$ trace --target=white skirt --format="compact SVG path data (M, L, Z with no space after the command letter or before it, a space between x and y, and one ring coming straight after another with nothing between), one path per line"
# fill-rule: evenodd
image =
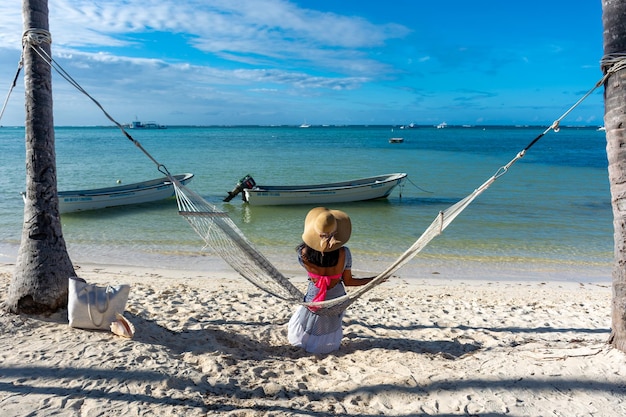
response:
M343 335L342 322L344 312L332 316L322 315L317 315L304 306L298 306L291 318L288 325L288 339L290 344L304 348L307 352L319 354L328 353L339 349ZM338 284L327 292L326 300L339 297L345 294L345 290L342 284ZM318 290L311 282L304 300L309 301L314 298Z

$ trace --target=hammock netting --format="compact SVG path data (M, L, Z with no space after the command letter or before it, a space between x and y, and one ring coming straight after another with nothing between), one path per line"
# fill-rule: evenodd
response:
M303 303L304 294L286 277L272 265L270 261L248 240L228 215L171 176L170 178L174 185L179 212L203 240L235 270L244 278L259 288L284 300L312 307L314 312L321 315L337 315L364 294L382 282L417 255L430 241L441 233L467 206L497 179L499 175L494 175L480 187L459 202L440 212L431 224L412 246L407 249L402 255L366 285L361 286L341 297L321 302Z

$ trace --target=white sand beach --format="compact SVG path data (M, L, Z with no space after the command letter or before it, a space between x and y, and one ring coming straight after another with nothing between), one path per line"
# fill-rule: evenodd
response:
M444 274L430 274L427 279L394 277L360 299L346 314L342 349L327 355L312 355L287 344L286 325L294 306L265 294L235 275L148 268L79 264L76 272L89 282L104 284L129 283L132 287L125 315L138 329L133 340L107 333L69 328L66 310L47 318L1 313L0 318L0 415L5 416L304 416L344 415L349 416L613 416L626 415L626 355L605 344L610 332L610 282L578 282L450 279ZM15 264L0 263L0 299L5 299Z

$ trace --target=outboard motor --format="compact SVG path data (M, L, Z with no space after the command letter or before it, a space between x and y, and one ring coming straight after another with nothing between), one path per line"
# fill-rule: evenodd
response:
M232 191L228 192L228 196L224 198L223 202L228 202L238 194L244 189L249 189L253 188L256 184L254 180L250 175L246 175L246 176L239 180L235 187L234 187Z

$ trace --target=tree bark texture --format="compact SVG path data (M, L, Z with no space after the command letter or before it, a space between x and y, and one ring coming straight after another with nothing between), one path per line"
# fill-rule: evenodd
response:
M26 41L24 47L25 102L26 188L23 226L15 273L11 282L5 307L11 312L37 314L56 311L67 306L68 278L75 275L74 268L68 255L59 217L51 77L51 66L33 50ZM49 33L47 0L24 0L23 7L24 29L26 33L34 29ZM38 45L50 55L51 48L48 40Z
M604 120L606 131L607 146L608 168L614 224L614 265L612 275L612 327L609 343L619 350L626 352L626 70L621 70L609 76L605 84L605 113ZM603 12L602 16L604 29L603 38L605 57L611 54L623 55L622 59L626 59L626 0L602 0Z

